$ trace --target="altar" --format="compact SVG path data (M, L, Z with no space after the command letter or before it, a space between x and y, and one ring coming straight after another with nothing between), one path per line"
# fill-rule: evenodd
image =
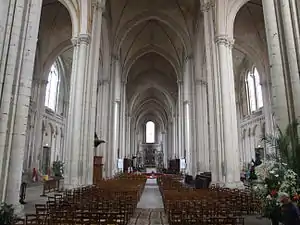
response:
M139 150L137 154L137 167L142 168L144 168L146 173L152 173L153 170L156 173L160 171L160 170L164 168L164 157L163 153L161 149L161 145L159 144L140 144L139 146Z

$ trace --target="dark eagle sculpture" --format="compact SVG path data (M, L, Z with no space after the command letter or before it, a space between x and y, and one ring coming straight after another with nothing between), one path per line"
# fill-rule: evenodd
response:
M104 140L100 140L97 135L95 131L94 136L94 147L96 147L101 144L104 143L106 142Z

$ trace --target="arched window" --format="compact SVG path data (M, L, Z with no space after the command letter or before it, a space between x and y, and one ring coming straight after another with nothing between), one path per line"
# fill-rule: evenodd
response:
M245 81L246 85L247 100L248 106L248 110L250 114L258 110L263 107L262 87L261 86L260 81L260 77L258 72L256 68L254 67L252 71L248 71L246 77Z
M146 143L155 143L155 126L154 122L150 121L149 120L146 124Z
M58 101L59 87L60 80L58 68L56 61L51 67L48 77L48 81L46 89L45 104L45 106L53 110L54 111L56 110L56 106Z

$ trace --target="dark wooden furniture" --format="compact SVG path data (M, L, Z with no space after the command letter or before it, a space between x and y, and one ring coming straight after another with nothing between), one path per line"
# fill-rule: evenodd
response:
M124 173L128 172L128 168L131 167L133 167L132 162L133 164L133 160L132 159L124 158L123 165L123 171Z
M169 166L168 171L174 174L176 174L180 173L180 159L173 159L169 160Z
M98 181L102 180L103 166L102 159L104 158L101 156L94 156L93 174L93 182L95 185Z

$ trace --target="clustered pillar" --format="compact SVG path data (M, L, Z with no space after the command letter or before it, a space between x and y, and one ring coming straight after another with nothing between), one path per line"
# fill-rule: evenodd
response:
M2 1L1 5L2 19L0 20L1 26L6 27L11 29L4 29L0 36L0 44L8 47L0 49L1 64L0 77L0 115L1 119L0 128L0 201L15 205L15 213L20 212L22 207L19 204L19 193L21 184L24 156L28 117L28 111L30 100L34 66L36 47L36 42L38 35L40 17L42 5L42 0L30 1L24 1L14 0L10 1Z

